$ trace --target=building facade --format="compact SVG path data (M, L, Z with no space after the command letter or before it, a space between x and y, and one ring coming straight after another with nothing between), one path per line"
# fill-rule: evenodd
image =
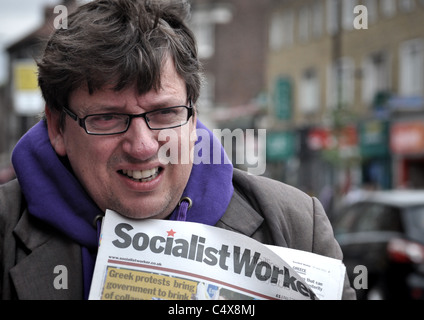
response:
M246 114L247 107L251 105L253 100L260 96L265 90L266 73L265 66L267 53L268 13L270 0L258 1L234 0L219 1L205 0L191 0L192 14L190 23L198 42L199 55L203 64L206 79L200 106L205 108L212 107L215 111L213 116L219 121L230 121L237 120L242 113Z
M211 128L248 129L267 129L266 155L267 163L265 175L290 183L316 195L320 194L328 186L338 185L338 191L345 193L355 186L368 185L382 189L403 186L424 187L424 101L424 0L224 0L219 2L210 0L191 0L192 12L190 23L197 37L199 53L204 67L205 83L198 106L200 119ZM34 113L15 109L16 100L13 92L16 81L12 76L6 87L1 90L2 103L2 139L0 145L1 159L9 159L10 150L19 138L37 119ZM9 47L11 75L19 63L31 60L41 48L41 42L53 29L52 7L47 12L45 25ZM259 154L258 135L252 147ZM250 147L244 139L241 153ZM31 85L30 81L22 81L22 89ZM233 159L240 148L232 146ZM75 1L63 1L69 7Z
M355 186L367 185L383 189L402 186L424 187L423 149L421 145L422 134L421 125L424 113L424 0L288 0L273 2L270 10L268 62L267 67L267 86L270 96L268 128L289 150L281 150L281 158L287 167L285 171L292 172L293 182L316 194L326 185L338 185L338 191L347 192Z
M257 130L252 140L247 136L239 134L241 130L258 128L257 121L266 110L266 62L268 47L268 29L269 11L271 0L254 1L250 0L226 0L222 1L208 0L191 0L192 12L190 23L198 42L199 55L204 68L205 81L200 100L198 104L199 117L210 129L224 129L222 141L234 164L244 170L250 165L242 159L248 159L247 154L258 154L259 142ZM229 146L223 141L233 141ZM252 166L258 166L257 162Z
M11 44L7 49L7 53L9 57L8 74L8 78L5 84L0 90L0 111L1 115L0 124L0 183L4 183L14 177L14 172L10 161L11 153L15 145L23 134L35 124L39 121L41 115L44 110L45 104L38 86L37 73L37 68L35 59L39 58L45 44L55 27L62 27L63 18L73 10L79 2L76 0L63 0L62 4L55 11L55 7L46 7L44 10L44 21L40 26L22 38Z

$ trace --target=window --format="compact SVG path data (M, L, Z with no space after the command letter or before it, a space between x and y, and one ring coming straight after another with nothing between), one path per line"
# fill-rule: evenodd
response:
M396 13L396 0L380 0L381 9L384 16L389 18L394 16Z
M283 38L282 34L284 29L283 17L283 13L277 12L272 15L270 26L270 45L271 49L277 51L283 48Z
M415 3L414 0L400 0L400 10L403 12L411 12L413 11L415 7Z
M377 222L376 226L378 231L384 231L403 232L404 230L401 218L401 210L397 208L389 206L385 206L381 205L383 208L383 212L380 216Z
M354 13L354 9L357 4L358 4L358 0L343 0L342 3L342 24L344 29L347 30L352 30L354 26L353 25L354 20L355 18Z
M363 206L364 211L361 215L355 227L355 232L391 231L398 232L402 231L402 225L400 217L400 210L386 205L374 203L370 203Z
M336 34L339 30L339 14L340 10L339 8L340 4L340 0L327 0L326 5L327 19L326 17L327 23L327 32L331 35L332 35Z
M300 85L299 98L299 106L301 111L305 113L313 113L318 111L320 106L320 90L319 81L316 70L311 68L307 70L303 73Z
M336 220L334 224L334 230L335 234L351 233L355 231L355 225L357 224L358 220L362 215L366 205L362 203L358 203L353 205L346 208L343 212Z
M299 42L306 42L312 38L318 38L322 36L323 27L324 21L324 12L323 7L321 1L315 1L311 4L305 5L300 8L299 13Z
M293 44L294 34L294 15L293 11L289 11L281 12L274 13L271 19L270 32L270 45L271 49L275 50L279 50L292 44Z
M424 94L424 41L421 39L416 39L402 43L400 49L400 77L399 94L405 96L420 96Z
M193 11L191 23L191 26L197 40L199 58L204 59L211 58L215 52L215 24L224 24L228 23L232 20L233 14L229 6L218 4L216 4Z
M369 105L372 103L376 95L380 92L389 91L391 87L391 76L390 63L389 58L387 53L382 52L378 52L368 56L364 61L363 66L362 97L364 102Z
M327 100L328 105L330 108L343 107L350 106L354 101L354 62L352 58L345 57L334 63L330 66L330 70L328 72Z
M215 51L215 25L208 16L208 13L205 11L198 11L193 15L192 22L192 29L197 39L199 58L204 59L210 58L214 55Z
M374 23L377 21L378 17L378 11L377 4L377 0L365 0L364 3L368 10L368 19L370 23Z
M300 9L299 14L299 41L304 43L305 42L309 41L310 35L310 22L311 24L310 11L308 7L309 6L304 6Z
M314 1L312 8L312 34L314 38L319 38L321 37L323 33L324 15L323 5L321 1Z
M405 216L404 214L405 220L405 225L408 230L408 233L411 238L419 241L424 242L424 206L420 206L412 207L405 211Z

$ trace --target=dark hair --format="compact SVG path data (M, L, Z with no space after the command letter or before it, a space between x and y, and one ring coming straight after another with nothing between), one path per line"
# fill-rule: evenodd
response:
M177 72L185 80L188 97L194 104L199 96L202 76L194 35L184 22L189 14L190 6L185 0L96 0L80 7L68 17L68 28L55 30L47 43L43 56L37 63L39 69L38 80L44 99L51 110L61 111L63 106L67 106L70 93L80 87L86 85L90 94L106 85L113 85L114 90L119 91L135 84L140 94L160 88L160 79L164 58L169 55L173 58Z

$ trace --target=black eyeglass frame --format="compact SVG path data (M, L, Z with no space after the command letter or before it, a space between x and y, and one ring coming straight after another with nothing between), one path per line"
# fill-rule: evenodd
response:
M74 112L64 106L62 111L72 119L78 123L80 127L84 129L87 134L90 135L104 136L122 134L128 131L131 124L132 119L137 118L143 118L150 130L154 130L155 131L175 128L180 127L186 125L194 114L194 109L190 100L189 106L182 105L164 108L154 110L140 114L113 113L109 113L93 114L88 115L83 118L79 118ZM85 122L87 118L94 116L100 116L102 115L121 115L128 116L128 123L126 129L118 132L110 133L98 133L90 132L87 128ZM186 122L181 124L175 125L170 127L158 128L152 128L149 123L148 119L148 115L160 111L164 111L173 109L176 108L186 108L188 111Z

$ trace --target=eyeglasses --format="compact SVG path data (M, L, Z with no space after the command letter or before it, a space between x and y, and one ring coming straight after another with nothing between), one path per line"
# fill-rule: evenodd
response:
M121 134L127 132L130 126L132 119L137 118L144 118L147 125L151 130L158 130L176 128L185 125L193 115L193 108L190 101L190 106L177 106L159 109L152 111L136 115L131 114L115 113L96 114L88 115L84 118L80 118L72 111L65 107L63 109L66 114L75 121L90 135L110 135Z

